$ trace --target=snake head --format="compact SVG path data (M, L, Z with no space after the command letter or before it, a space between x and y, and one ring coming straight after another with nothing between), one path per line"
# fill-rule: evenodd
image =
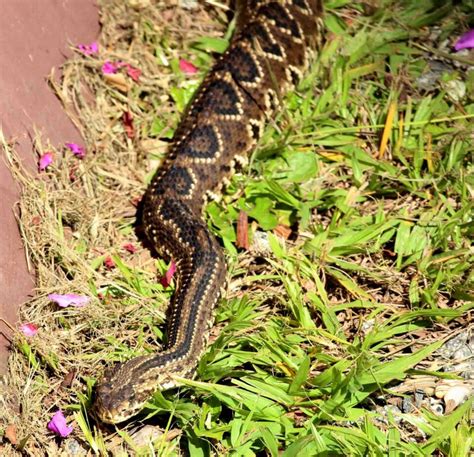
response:
M142 410L146 402L159 387L155 378L153 382L150 378L150 370L146 365L151 356L143 356L135 358L124 363L120 363L111 368L106 369L102 378L96 386L95 396L92 411L95 416L101 421L105 423L114 424L128 420Z

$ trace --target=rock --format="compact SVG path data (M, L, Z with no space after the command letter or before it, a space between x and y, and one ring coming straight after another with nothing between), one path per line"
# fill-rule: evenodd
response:
M135 432L131 434L132 439L138 447L147 446L154 441L162 437L163 433L162 429L156 426L146 425L139 429Z
M466 400L471 393L471 389L466 385L456 385L458 386L451 387L446 393L444 397L445 407L445 413L447 414L451 413L454 409Z

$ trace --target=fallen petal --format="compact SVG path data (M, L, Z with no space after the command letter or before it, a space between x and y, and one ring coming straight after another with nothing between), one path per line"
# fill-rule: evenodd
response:
M130 78L132 78L133 81L138 82L140 77L142 73L141 70L128 64L127 65L127 73Z
M50 422L48 422L47 427L50 431L63 438L68 436L73 431L73 427L67 425L64 415L61 410L58 410L53 416Z
M102 72L105 74L115 74L120 66L119 64L106 60L102 66Z
M81 51L82 53L86 55L90 55L97 54L99 49L98 43L97 42L93 42L90 44L81 44L77 45L77 49Z
M172 279L176 271L176 265L174 261L172 260L170 265L164 276L160 279L160 283L166 288L170 286L171 282Z
M471 30L462 35L457 41L454 46L455 50L457 51L468 48L474 48L474 29L471 29Z
M53 153L51 152L47 152L40 156L39 161L39 171L44 171L48 166L52 164L53 160Z
M85 148L75 143L65 143L65 146L69 148L71 152L79 158L82 159L85 157Z
M107 256L104 260L104 265L108 270L115 268L116 265L115 264L114 260L109 256Z
M133 122L133 117L130 111L127 111L123 113L122 119L124 126L124 128L127 134L128 138L133 139L135 135L135 132Z
M123 245L123 247L124 249L131 254L134 254L137 250L137 248L131 243L127 243Z
M184 59L180 59L179 62L179 67L182 72L186 74L194 74L198 72L198 68L190 62Z
M89 47L90 52L93 53L97 53L99 51L99 47L98 42L92 42Z
M73 294L63 294L65 295L57 294L48 294L48 298L53 301L59 306L64 308L69 306L78 307L82 307L89 303L90 298L86 296Z
M22 333L27 337L31 337L35 336L38 331L38 327L34 324L30 323L25 323L27 324L21 324L19 328Z

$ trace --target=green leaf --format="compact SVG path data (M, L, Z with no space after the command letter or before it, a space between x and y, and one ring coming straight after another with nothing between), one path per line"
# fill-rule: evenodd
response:
M406 371L413 367L424 359L429 355L441 347L445 343L442 341L437 341L418 351L410 355L403 355L391 361L385 362L362 373L357 376L357 381L362 385L367 385L376 384L382 386L391 381L397 379L402 379L404 376Z
M278 219L272 212L274 206L274 202L270 198L264 197L259 197L255 199L254 206L248 213L249 216L255 219L263 230L270 230L276 227L278 223Z
M301 362L301 363L290 386L289 385L288 393L293 395L297 393L301 388L303 384L307 381L311 363L310 359L307 355Z
M192 47L206 52L213 52L221 54L228 48L229 42L228 40L222 38L202 36L194 40Z

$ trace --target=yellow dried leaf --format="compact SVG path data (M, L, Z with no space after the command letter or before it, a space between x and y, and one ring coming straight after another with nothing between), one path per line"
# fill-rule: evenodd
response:
M131 89L131 84L127 82L127 80L123 74L118 73L116 74L104 74L103 76L107 83L114 87L123 92L127 92Z

